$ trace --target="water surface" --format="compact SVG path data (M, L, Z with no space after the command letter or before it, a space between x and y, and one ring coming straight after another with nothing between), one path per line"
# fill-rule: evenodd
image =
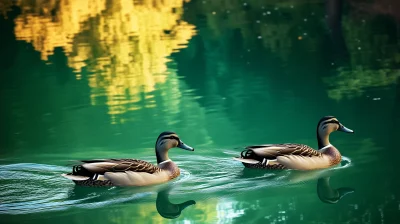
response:
M399 4L394 1L284 1L241 1L237 0L195 1L110 1L68 0L63 1L5 1L1 3L0 68L1 95L0 134L0 218L8 223L76 223L85 222L108 223L396 223L400 216L399 182L397 168L400 103ZM181 176L167 184L138 188L79 188L59 174L69 171L76 160L98 158L139 158L155 163L154 144L159 132L172 129L188 144L196 148L194 152L172 149L169 156L181 167ZM339 167L312 172L248 170L231 158L240 154L246 145L289 142L306 144L317 148L315 131L318 120L324 115L335 115L344 125L356 131L353 135L334 132L330 141L342 152L343 160ZM338 189L346 194L343 198L332 197L329 192Z

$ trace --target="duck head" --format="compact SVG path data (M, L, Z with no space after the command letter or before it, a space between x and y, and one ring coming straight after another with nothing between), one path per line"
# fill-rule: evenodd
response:
M166 131L161 133L157 139L155 146L155 148L157 159L157 163L160 163L169 159L168 156L168 151L169 149L177 147L186 150L190 151L194 151L194 148L187 145L183 142L175 132L170 131Z
M319 122L318 123L317 128L318 148L320 149L330 144L329 141L329 134L335 131L339 131L347 133L354 133L354 131L346 127L342 124L340 123L336 117L332 116L326 116L322 118L321 118Z

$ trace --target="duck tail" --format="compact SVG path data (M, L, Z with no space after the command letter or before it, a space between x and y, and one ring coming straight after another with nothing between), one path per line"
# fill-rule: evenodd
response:
M250 149L246 149L242 151L241 154L241 158L245 158L246 159L250 158L254 159L255 157L254 151Z
M94 174L86 169L81 165L75 165L74 167L73 165L72 173L62 174L62 176L68 179L74 180L77 181L81 181L90 179Z
M245 164L255 164L259 163L259 161L254 159L248 159L236 157L233 157L233 159L241 162Z
M253 151L254 150L248 149L241 151L241 156L232 158L243 163L250 164L256 164L260 162L257 158L257 157Z
M83 176L74 175L71 173L67 173L69 174L62 174L60 175L68 179L76 181L82 181L87 180L91 177Z

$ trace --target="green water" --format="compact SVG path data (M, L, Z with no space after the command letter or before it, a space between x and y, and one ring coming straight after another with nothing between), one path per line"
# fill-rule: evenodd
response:
M400 118L400 52L399 4L395 1L345 1L342 6L339 1L242 1L236 0L190 1L99 1L68 0L64 1L3 1L0 5L0 86L0 147L0 217L3 223L269 223L398 223L400 216L400 197L398 173L398 145ZM194 153L178 149L170 149L170 156L181 169L181 177L162 185L139 188L94 188L77 187L59 174L69 171L76 160L98 158L137 158L155 163L154 145L159 132L174 130L185 143L195 148ZM347 127L355 130L355 134L333 133L330 140L343 154L342 164L335 168L313 172L249 170L231 158L239 155L245 145L293 142L317 147L315 131L318 120L324 115L334 115ZM344 188L351 192L339 200L331 199L327 180L332 189ZM176 204L187 202L187 207L180 212Z

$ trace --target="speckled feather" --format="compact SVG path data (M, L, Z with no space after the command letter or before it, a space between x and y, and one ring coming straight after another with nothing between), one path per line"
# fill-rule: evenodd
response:
M96 187L113 186L115 185L109 180L97 180L90 179L86 180L80 181L73 180L76 185L81 186Z
M286 144L275 144L259 145L247 146L245 151L251 151L255 153L257 155L267 159L276 159L276 157L286 155L290 155L313 156L321 156L321 152L318 151L306 145L302 144L284 143Z
M278 170L286 169L284 165L280 164L267 165L261 162L260 162L256 164L241 163L246 167L248 168L261 169Z
M98 159L94 160L82 160L80 161L87 164L94 163L104 171L101 172L97 172L99 171L95 172L99 174L103 174L106 172L122 172L127 171L142 172L153 173L161 171L162 170L158 167L148 162L143 160L133 159ZM110 163L110 165L106 165L103 163Z
M75 184L81 186L115 186L110 180L97 180L93 179L97 173L102 175L106 172L123 172L127 171L142 172L146 172L151 174L162 171L160 168L146 161L134 159L97 159L93 160L80 160L84 163L73 167L73 172L67 175L78 175L91 177L89 179L80 181L74 180ZM101 171L97 170L93 172L89 169L83 167L84 164L96 164ZM107 166L103 165L105 163L110 163Z
M268 164L264 162L264 159L271 160L275 160L279 156L289 156L287 155L310 157L321 157L322 153L306 145L302 144L284 143L286 144L278 144L256 145L246 147L246 150L241 151L241 158L248 159L253 159L259 161L259 163L253 164L246 163L242 163L245 167L249 168L264 169L269 169L273 170L286 169L286 167L282 164Z

